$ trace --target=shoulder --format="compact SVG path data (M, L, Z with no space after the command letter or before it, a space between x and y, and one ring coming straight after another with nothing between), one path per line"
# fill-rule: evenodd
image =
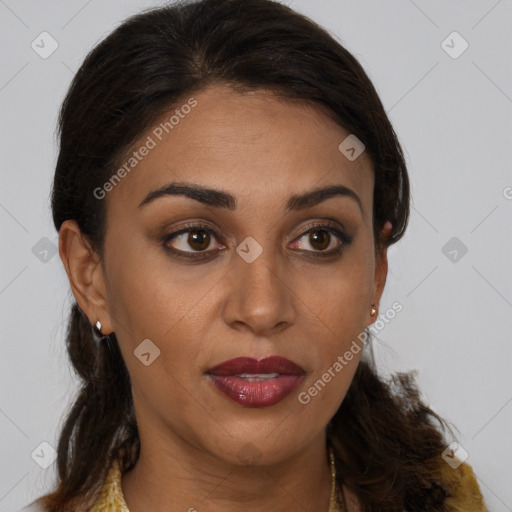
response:
M489 512L486 507L475 475L471 466L466 463L462 463L458 467L454 468L449 465L440 457L435 460L436 468L435 473L438 477L438 481L447 492L446 502L446 512L465 512L469 511L476 512Z
M103 481L99 490L94 497L91 498L78 500L72 507L75 512L129 512L123 497L121 485L121 461L118 459L114 459L111 464ZM36 500L17 512L48 512L47 508L39 503L40 500Z
M450 466L440 457L437 457L426 462L430 467L436 483L445 490L446 496L443 508L443 512L489 512L485 504L474 473L472 468L469 464L464 463L454 469ZM344 485L342 485L348 512L362 512L362 506L357 495Z

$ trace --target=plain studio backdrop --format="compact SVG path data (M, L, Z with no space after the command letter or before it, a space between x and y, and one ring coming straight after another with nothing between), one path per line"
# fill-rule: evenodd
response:
M380 330L374 342L376 359L383 372L415 370L426 403L459 429L460 450L465 449L491 512L512 511L512 466L512 383L510 366L512 359L512 173L511 169L512 125L512 0L473 0L294 0L286 3L324 26L360 61L374 83L404 149L412 186L411 221L404 239L391 249L388 281L379 312L385 313L397 300L404 308ZM1 113L1 155L0 222L2 236L0 286L1 337L0 428L0 511L15 511L49 489L55 477L56 464L44 467L57 441L58 428L77 386L64 349L65 326L71 297L68 282L56 249L57 236L50 218L49 195L57 153L55 131L58 109L73 76L89 50L128 16L159 3L140 0L48 0L0 0L1 44L0 91Z

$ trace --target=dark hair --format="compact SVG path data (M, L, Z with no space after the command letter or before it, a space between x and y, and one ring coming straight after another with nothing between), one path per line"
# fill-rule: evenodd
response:
M107 181L132 146L161 115L184 99L214 84L228 85L237 91L264 89L283 97L313 103L363 142L373 165L375 179L373 209L375 248L383 248L398 241L404 234L409 214L409 180L402 150L375 89L359 62L335 39L310 19L273 0L200 0L156 8L129 18L91 51L76 74L61 108L59 120L60 149L52 191L53 220L57 231L66 219L74 219L101 257L105 227L105 201L99 201L92 192ZM374 362L361 360L343 403L328 425L328 436L335 450L339 479L359 496L365 511L441 510L445 494L426 461L439 456L444 447L441 418L421 402L412 374L399 374L386 380L378 376ZM132 447L138 456L138 433L127 369L121 356L115 334L110 334L110 345L94 342L90 323L76 303L72 307L66 342L70 360L81 380L81 387L64 423L58 445L58 485L55 491L39 499L39 503L52 512L72 510L91 501L99 489L111 463L123 447ZM389 240L378 239L385 221L393 225Z

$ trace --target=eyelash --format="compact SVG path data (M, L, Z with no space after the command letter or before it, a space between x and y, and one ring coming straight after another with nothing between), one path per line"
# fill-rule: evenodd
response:
M182 234L197 231L204 231L213 236L222 244L216 232L206 224L197 223L199 224L188 224L179 230L164 236L161 240L161 242L165 250L170 252L178 258L189 259L204 259L206 254L207 256L222 250L217 250L193 251L189 252L173 249L167 245L170 240ZM352 242L352 237L348 235L339 229L332 225L323 223L312 223L308 228L293 240L299 240L311 232L317 230L322 230L336 236L341 242L336 248L329 251L318 251L302 250L308 253L313 253L315 257L330 257L341 254L344 247Z

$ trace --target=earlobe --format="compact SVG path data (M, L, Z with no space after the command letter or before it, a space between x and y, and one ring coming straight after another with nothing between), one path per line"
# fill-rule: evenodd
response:
M88 318L93 326L99 319L103 327L103 332L108 333L113 331L108 310L103 272L99 255L92 249L89 241L81 231L75 220L66 220L61 226L59 233L59 254L68 277L72 292L80 308Z

